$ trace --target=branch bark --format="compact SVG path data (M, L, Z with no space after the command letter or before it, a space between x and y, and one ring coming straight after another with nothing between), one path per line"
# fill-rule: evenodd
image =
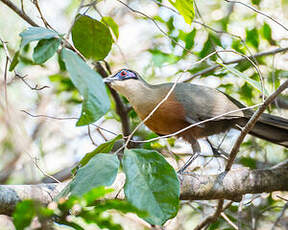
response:
M262 169L250 170L247 168L232 169L232 170L223 172L215 175L188 175L183 178L181 189L181 199L188 200L198 200L221 199L226 199L236 201L240 201L243 194L252 194L265 192L282 191L288 191L288 186L287 182L288 178L288 160L282 164L268 169Z
M16 204L22 200L29 199L37 200L39 201L43 204L47 204L51 202L56 195L65 187L66 183L51 183L49 184L27 185L0 185L0 214L11 215L15 208Z
M185 200L201 200L224 199L236 201L240 201L243 194L252 194L265 192L282 191L288 191L288 160L281 164L267 169L250 170L247 168L243 168L233 169L227 172L223 172L219 174L209 175L196 175L198 174L183 175L181 186L181 192L180 199ZM27 199L32 199L39 200L42 204L47 204L52 201L55 196L65 187L67 183L48 183L50 184L27 185L0 185L0 214L11 215L17 203L22 200ZM114 198L119 191L123 187L125 178L124 176L119 176L112 187L116 190L115 191L110 198ZM121 192L118 198L124 198L124 194Z

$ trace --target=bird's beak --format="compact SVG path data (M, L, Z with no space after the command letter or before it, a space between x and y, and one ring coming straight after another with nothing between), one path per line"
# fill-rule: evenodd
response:
M118 79L114 76L116 75L112 75L108 77L103 80L105 82L103 83L109 84L114 81Z

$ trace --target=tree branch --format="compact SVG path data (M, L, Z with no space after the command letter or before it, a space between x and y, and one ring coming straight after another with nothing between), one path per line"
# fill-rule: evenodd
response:
M265 192L282 191L288 191L288 159L287 161L271 168L265 169L250 170L247 168L243 168L233 169L227 172L223 172L219 174L205 175L189 174L191 175L183 175L183 179L181 185L181 192L180 199L185 200L200 200L223 199L236 201L240 201L243 194L252 194ZM48 183L50 184L26 185L0 185L0 214L5 214L10 215L14 210L16 203L24 199L34 199L39 200L42 204L47 204L52 201L55 196L66 186L66 183ZM118 184L124 185L125 176L119 176L112 187L115 188L115 193L111 194L110 198L114 198L115 194L123 187ZM119 198L124 198L124 193L120 193Z
M265 192L282 191L288 191L288 186L287 182L288 178L288 160L282 164L268 169L262 169L250 170L247 168L232 169L232 170L223 172L215 175L187 175L183 177L181 189L181 199L188 200L198 200L221 199L226 199L236 201L240 201L243 194L252 194Z
M224 204L224 200L222 199L220 199L218 203L217 207L215 211L212 215L207 217L207 218L194 228L194 230L200 230L206 226L216 221L221 214L223 205Z
M190 81L196 77L201 75L209 73L217 69L218 68L222 67L221 65L217 64L216 64L200 71L188 77L180 79L181 82L186 82ZM288 51L288 47L283 47L285 48L278 48L268 51L260 52L250 56L248 56L248 58L253 60L255 58L264 56L273 55L282 52ZM247 60L247 58L245 57L241 57L230 61L224 62L222 63L226 65L232 64L239 63Z
M52 183L48 184L28 185L0 185L0 214L2 214L11 215L17 203L21 201L21 200L30 199L37 200L41 202L42 204L46 204L50 203L57 194L65 187L66 183Z
M32 26L39 27L39 25L30 18L25 12L21 10L15 5L10 1L8 0L0 0L2 2L6 5L11 9L23 19Z
M261 115L265 110L267 106L273 102L278 95L288 87L288 80L287 80L282 84L280 85L278 89L267 98L264 102L257 110L253 115L245 126L242 130L239 137L237 139L230 153L230 156L226 166L226 171L230 170L238 152L241 144L243 141L245 137L254 126Z

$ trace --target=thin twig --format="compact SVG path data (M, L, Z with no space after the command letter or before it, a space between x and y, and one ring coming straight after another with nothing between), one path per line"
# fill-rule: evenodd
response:
M7 85L7 74L8 70L9 56L8 48L7 47L6 42L4 42L0 37L0 41L2 42L6 55L6 58L4 70L4 92L6 108L7 114L9 114L8 102Z
M26 76L25 74L25 76L21 76L20 74L15 71L14 70L15 77L16 77L22 81L23 81L24 84L28 86L31 90L37 90L35 91L46 89L44 88L49 88L51 87L44 85L46 86L43 86L39 87L38 84L35 84L34 88L33 86L32 86L25 80Z
M8 0L0 0L2 2L6 5L11 9L23 19L31 25L37 27L39 27L39 25L35 22L23 11L21 11L15 4Z
M53 29L44 17L42 13L41 9L39 5L38 0L33 0L33 3L37 9L39 13L40 17L44 24L46 28L48 28Z
M222 66L218 64L216 64L200 71L186 78L184 78L180 81L183 82L187 82L192 80L198 76L206 74L211 72ZM288 51L288 47L283 47L285 48L278 48L268 51L261 52L257 53L252 56L248 56L248 58L253 59L253 57L255 58L264 56L273 55L277 53L284 52ZM226 65L238 63L248 60L245 57L241 57L230 61L224 62L222 63Z
M224 1L231 3L235 3L240 4L256 12L257 13L262 15L268 18L283 28L287 31L288 31L288 28L282 24L278 21L274 19L274 18L267 14L247 4L243 2L238 1L226 0Z
M72 22L68 30L66 35L66 39L70 39L69 38L71 32L76 19L76 17L75 17L74 17ZM81 0L81 1L78 8L77 7L76 13L75 15L77 16L80 12L80 11L83 6L83 4L85 0Z
M98 145L95 143L91 134L90 125L86 126L89 128L87 128L88 130L88 135L90 139L92 144L96 146Z
M222 200L221 198L218 202L218 204L216 209L214 213L210 216L209 216L205 219L199 224L193 229L195 230L200 230L210 224L216 221L220 215L221 214L224 202L223 198Z
M60 183L62 182L60 181L59 180L52 176L47 173L42 169L41 168L36 161L34 157L33 157L27 152L25 152L31 159L33 163L41 172L41 173L47 177L49 177L49 178L54 180L55 182Z
M186 47L176 41L173 37L169 36L169 34L163 30L159 24L158 24L156 20L144 13L131 7L127 4L120 0L116 0L126 7L131 11L134 13L141 15L147 18L153 22L154 24L163 35L165 35L165 37L173 42L173 43L181 48L187 52L191 54L193 53L189 50L185 48Z
M58 117L47 115L34 115L24 110L19 110L22 112L23 112L28 115L35 118L39 118L39 117L51 119L58 120L77 120L80 118L72 117ZM115 133L98 125L94 124L89 124L96 127L100 129L116 136L119 135Z
M268 105L273 102L276 97L283 91L288 87L288 80L287 80L282 84L281 84L279 88L264 101L264 102L253 115L242 130L239 137L237 139L230 153L230 157L227 163L225 171L226 170L227 171L231 169L232 165L242 143L245 137L248 133L254 126L261 115L265 110Z
M274 230L279 222L283 216L285 212L288 207L288 202L286 202L286 203L282 209L278 217L274 223L271 229L272 230Z
M222 212L221 215L223 218L223 219L227 221L227 223L228 223L236 230L240 229L237 227L238 226L234 224L224 212Z

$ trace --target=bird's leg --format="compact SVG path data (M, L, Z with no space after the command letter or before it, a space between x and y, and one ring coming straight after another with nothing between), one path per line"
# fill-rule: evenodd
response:
M191 164L199 155L199 154L201 151L200 145L197 140L193 140L192 142L191 140L191 145L193 152L193 153L188 160L189 161L186 161L184 165L176 172L181 175L181 174L185 173L184 172Z

